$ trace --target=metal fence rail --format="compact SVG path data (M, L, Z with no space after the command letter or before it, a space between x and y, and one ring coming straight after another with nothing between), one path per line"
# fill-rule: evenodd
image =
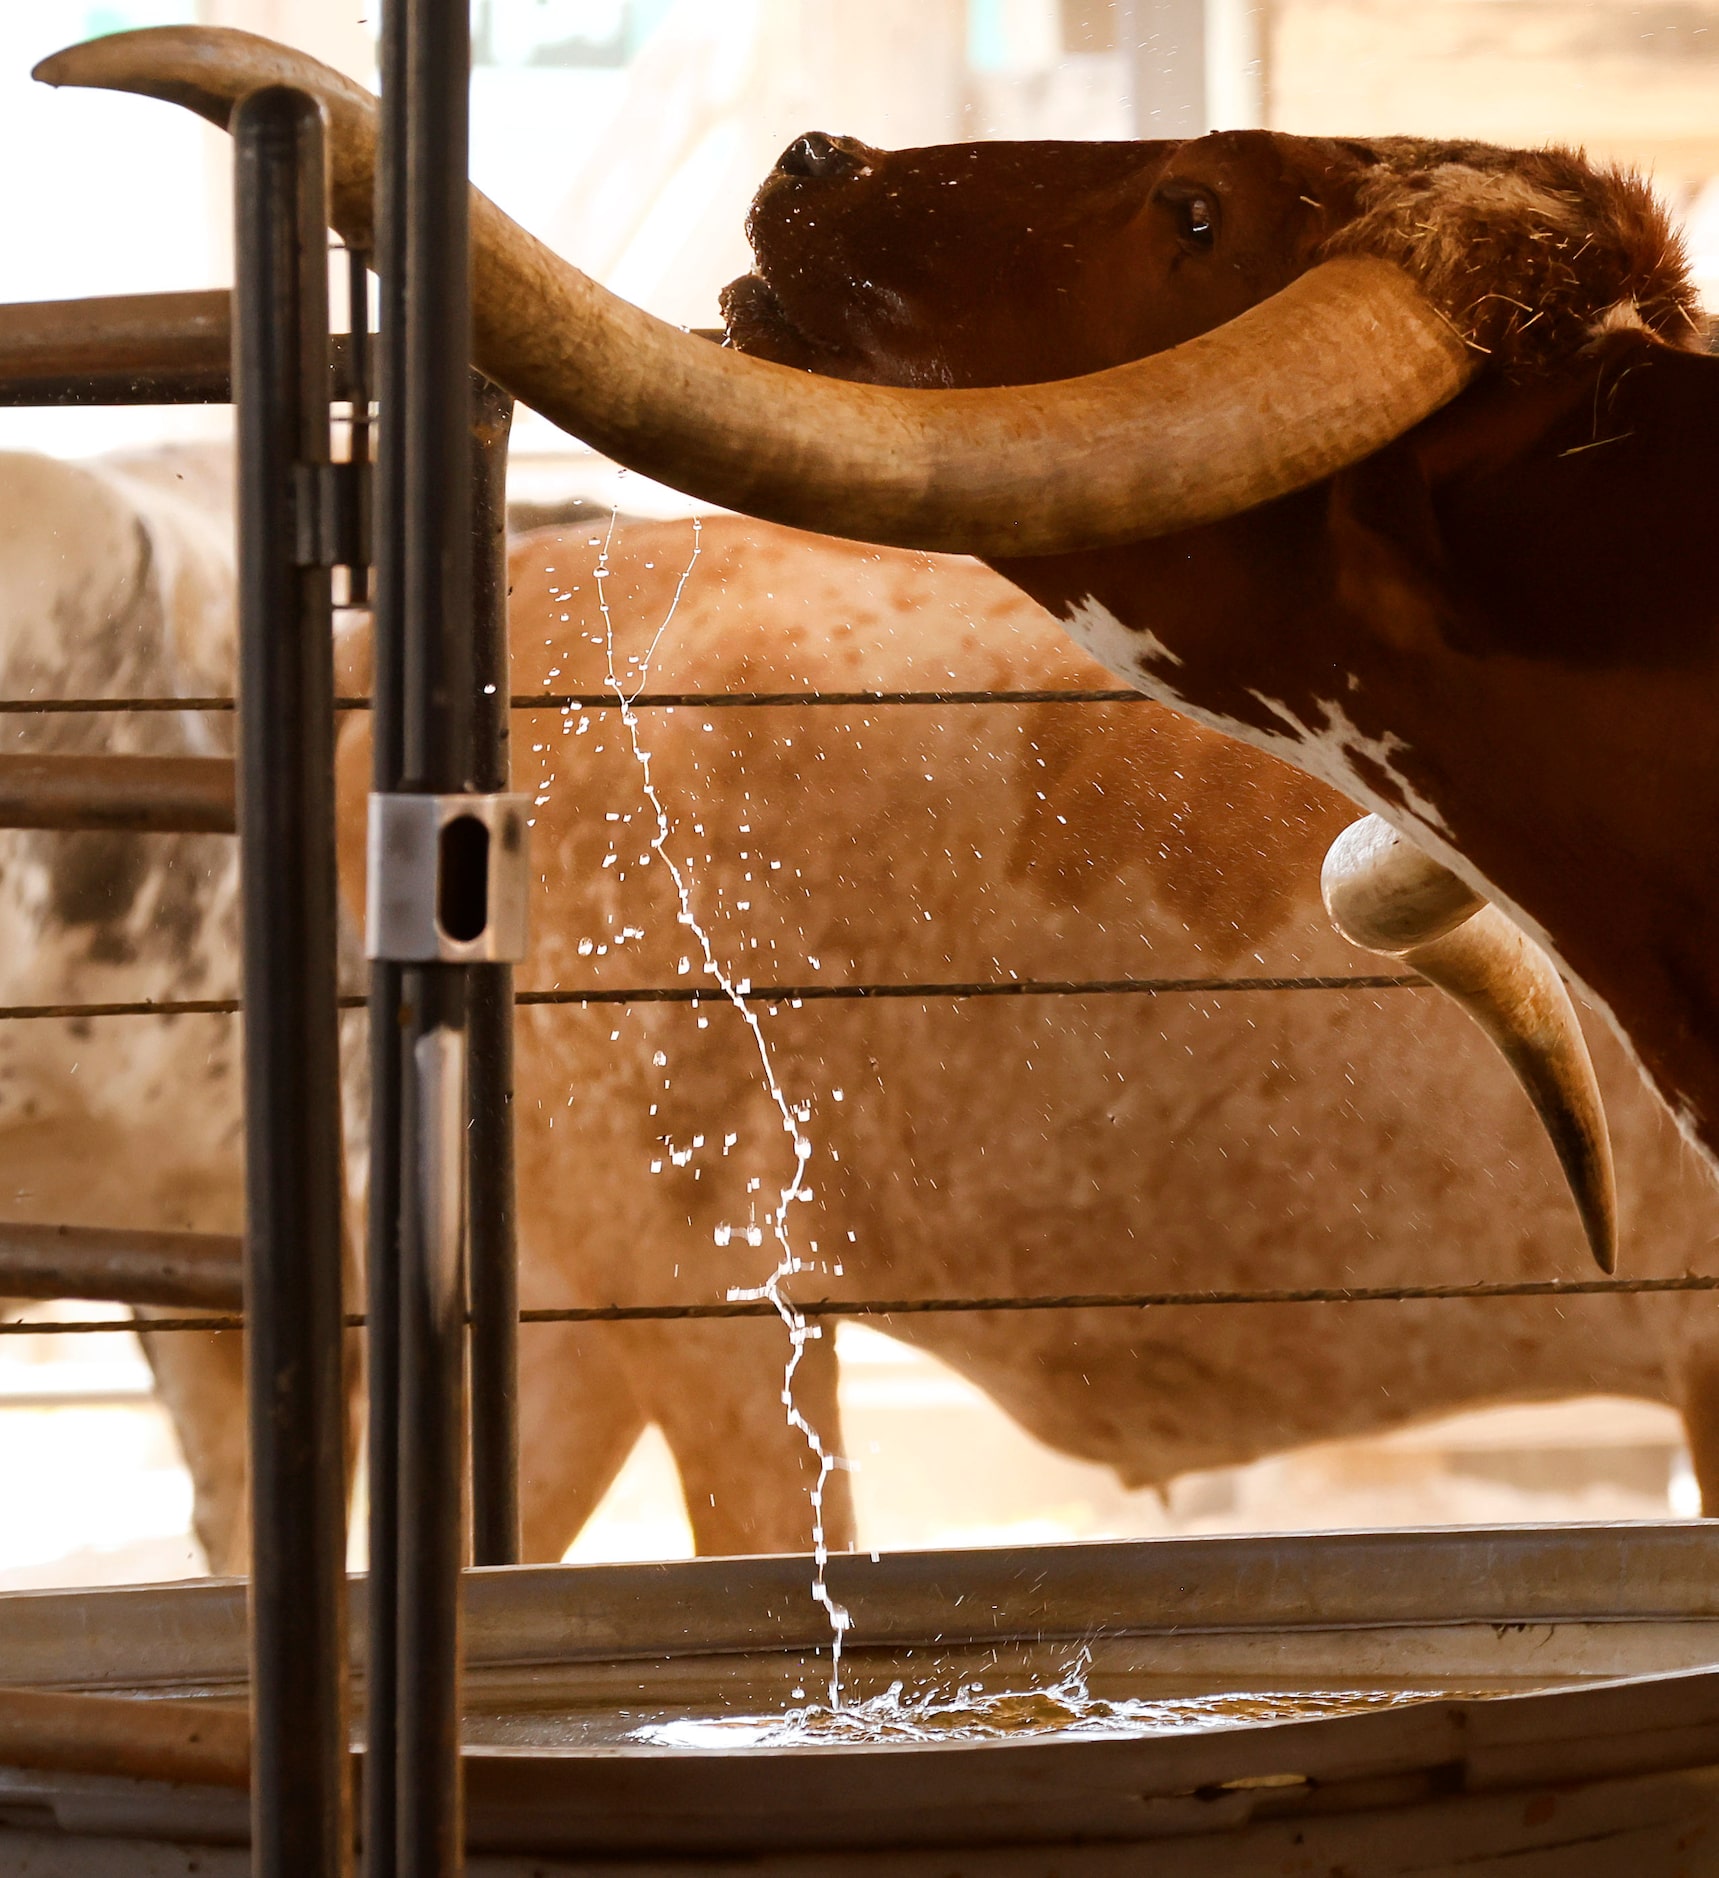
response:
M1093 980L940 981L752 987L740 994L753 1003L768 1005L887 1000L978 1000L995 998L1200 995L1297 991L1331 992L1428 989L1428 981L1415 974L1355 974L1299 977L1223 977ZM0 1021L155 1016L237 1015L243 1007L239 998L150 1000L0 1006ZM727 1005L728 995L713 987L648 986L635 988L574 987L513 993L514 1006L613 1006L639 1004ZM343 994L338 1003L344 1011L366 1008L366 998Z
M233 833L235 829L235 783L233 762L220 757L9 753L0 755L0 827L22 829L99 830L122 832Z
M232 295L224 288L0 305L0 408L117 405L225 404L232 401ZM335 397L350 389L354 349L347 335L336 335L329 341Z

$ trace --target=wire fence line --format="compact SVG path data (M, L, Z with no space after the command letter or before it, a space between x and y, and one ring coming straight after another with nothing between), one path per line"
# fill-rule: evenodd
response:
M1064 1294L853 1300L829 1298L790 1302L804 1318L862 1318L1083 1310L1147 1310L1290 1305L1349 1306L1394 1303L1439 1303L1518 1299L1537 1300L1626 1295L1669 1295L1719 1292L1719 1274L1685 1274L1661 1277L1494 1281L1464 1284ZM699 1303L547 1307L521 1310L521 1325L780 1319L780 1308L769 1299L750 1298ZM205 1314L154 1319L18 1320L0 1323L0 1335L166 1333L244 1330L244 1317L236 1314ZM347 1329L365 1329L365 1314L355 1312L344 1319Z
M1090 704L1143 704L1153 701L1134 689L930 690L822 692L818 691L705 693L697 692L646 692L625 700L634 709L730 709L781 708L805 706L859 708L874 706ZM620 709L621 701L611 692L511 695L512 709Z
M621 699L614 692L510 693L510 707L515 710L697 709L702 710L781 708L805 706L857 708L876 706L1089 704L1141 704L1151 702L1144 693L1131 689L1054 689L960 690L729 692L647 692ZM98 697L0 700L0 715L195 712L232 712L237 706L232 695ZM363 711L373 708L370 697L343 694L333 700L336 711Z
M961 981L747 986L739 994L755 1003L796 1005L819 1002L932 999L979 1000L995 998L1194 995L1288 991L1332 992L1428 988L1429 981L1416 974L1344 974L1323 976L1193 977L1150 979ZM0 1006L0 1021L109 1017L235 1015L243 1008L237 998L220 999L146 1000ZM579 987L517 992L515 1006L617 1006L633 1004L729 1005L729 995L711 986L645 986L628 988ZM338 1000L341 1010L362 1010L368 1002L362 994L344 994Z
M0 715L100 714L182 712L230 712L236 708L233 697L211 696L141 696L118 698L85 697L81 698L0 699Z
M1352 974L1316 976L1188 977L1069 980L943 981L777 986L751 986L741 981L740 994L753 1002L768 1004L887 999L962 999L1199 994L1229 992L1366 990L1422 988L1430 982L1417 974ZM516 1005L671 1003L695 1005L730 1002L719 988L674 986L608 990L579 988L517 993Z
M1258 1304L1347 1304L1719 1290L1719 1277L1687 1276L1673 1279L1544 1281L1459 1286L1343 1288L862 1300L818 1299L795 1305L808 1318L883 1318L959 1313L1178 1308ZM1343 992L1425 988L1419 974L1176 976L1072 980L1031 979L741 986L741 995L759 1004L792 1006L842 1001L1189 995L1300 991ZM1146 701L1138 691L1121 689L943 690L908 691L702 693L646 692L625 701L633 708L729 709L951 705L1138 704ZM521 1311L521 1325L763 1319L780 1316L776 1302L759 1298L700 1303L554 1307ZM19 1320L0 1323L0 1336L148 1334L243 1331L243 1315L201 1314L140 1319ZM702 984L616 988L589 986L519 992L515 1006L725 1005L731 1000L720 988ZM140 1016L237 1015L241 1000L231 998L121 1001L0 1006L0 1021ZM0 700L0 715L112 713L232 712L232 696L209 696ZM613 693L513 694L509 703L517 710L614 710L623 704ZM372 700L351 695L335 700L338 711L368 710ZM349 993L338 1000L343 1010L363 1009L366 999ZM351 1330L366 1327L362 1313L345 1319Z

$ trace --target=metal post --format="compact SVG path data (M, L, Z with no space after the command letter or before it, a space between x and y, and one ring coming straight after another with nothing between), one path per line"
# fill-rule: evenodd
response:
M349 401L349 459L355 468L345 487L348 513L343 520L354 552L346 565L347 579L345 601L349 607L360 608L369 604L370 551L364 469L371 461L371 411L372 387L369 301L369 251L350 247L345 250L349 325L345 354L344 390Z
M383 303L387 384L402 400L382 421L394 495L390 523L399 532L378 569L393 569L399 583L400 790L454 794L468 787L472 755L472 646L469 239L467 209L469 0L405 0L384 73L384 138L400 139L385 169ZM396 1620L396 1853L399 1878L443 1878L463 1867L463 1818L459 1750L460 1569L464 1553L466 966L441 963L402 965L395 1025L400 1096Z
M399 1299L402 1125L401 1040L402 968L379 958L371 963L368 1006L371 1107L366 1239L369 1508L364 1809L365 1878L398 1878L397 1781L399 1468ZM379 294L378 401L379 415L374 546L372 788L381 793L399 788L403 763L403 676L405 601L402 529L405 379L404 334L406 32L402 0L387 0L382 9L379 168L376 234Z
M518 1298L513 1121L513 970L500 963L470 967L468 1180L471 1283L471 1427L474 1563L484 1566L517 1563L520 1555L517 1396ZM508 652L506 528L506 458L514 404L510 395L475 372L472 377L474 648L473 788L504 793L509 787L510 670Z
M235 297L233 373L238 431L240 611L238 805L241 846L246 1143L246 1341L252 1508L251 1658L254 1741L252 1870L269 1878L335 1877L349 1862L345 1628L341 1221L330 573L304 541L302 505L330 451L325 192L321 108L307 95L277 86L250 94L235 110L238 284Z

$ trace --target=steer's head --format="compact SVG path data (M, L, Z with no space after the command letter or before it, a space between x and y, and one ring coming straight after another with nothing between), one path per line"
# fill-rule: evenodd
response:
M1572 153L1400 139L1343 142L1245 130L1178 142L969 144L891 151L813 132L794 140L756 196L748 226L757 266L725 292L729 340L744 351L829 375L885 385L994 386L1075 377L1160 352L1228 323L1335 254L1373 254L1404 266L1488 364L1518 375L1574 353L1598 331L1627 326L1685 345L1697 334L1691 288L1659 205L1636 177L1596 169Z
M729 287L723 301L731 343L748 352L836 376L877 383L980 387L1077 376L1168 348L1231 319L1305 269L1323 232L1295 177L1272 158L1268 140L1235 141L1222 155L1226 181L1245 171L1247 185L1222 189L1179 172L1176 143L965 145L892 153L811 133L790 146L755 201L749 225L758 268ZM1222 211L1225 260L1213 266Z
M757 195L749 226L757 266L724 296L731 343L764 357L867 384L984 387L1062 380L1235 331L1242 316L1348 256L1388 261L1415 281L1471 354L1470 384L1445 407L1411 412L1394 440L1294 489L1128 543L998 561L1120 674L1160 697L1309 768L1379 811L1542 933L1612 1006L1664 1088L1712 1147L1719 1138L1719 995L1708 969L1717 911L1701 877L1719 830L1719 769L1706 723L1719 713L1718 588L1704 553L1719 488L1719 364L1699 355L1700 323L1679 244L1643 182L1569 153L1411 140L1335 141L1244 131L1166 145L981 145L889 152L813 135L795 141ZM1299 398L1311 369L1301 334L1284 332L1249 363L1257 404L1282 409L1284 450L1302 449L1321 421ZM1578 1058L1567 1057L1545 1108L1580 1193L1603 1194L1592 1104ZM1395 891L1354 874L1392 851L1369 837L1340 858L1348 894ZM1544 1014L1555 991L1547 975L1504 1001ZM1521 947L1496 920L1473 924L1459 945L1490 929L1505 949ZM1315 394L1341 423L1341 386L1328 381ZM1396 950L1437 975L1431 955L1404 941ZM1234 442L1215 425L1216 458Z
M759 268L727 296L733 344L715 348L620 303L473 194L475 360L516 395L601 450L699 497L804 528L994 559L1131 681L1334 782L1543 933L1604 1001L1710 1150L1719 1148L1719 590L1705 561L1719 494L1719 362L1694 354L1694 308L1675 243L1646 189L1567 154L1400 140L1349 143L1242 132L1171 145L985 145L890 153L815 134L796 141L760 193L751 224ZM355 246L372 246L376 101L315 61L241 33L167 27L92 42L44 63L47 80L150 92L225 124L237 99L269 81L312 90L329 114L331 220ZM1473 967L1461 944L1443 964L1458 979Z

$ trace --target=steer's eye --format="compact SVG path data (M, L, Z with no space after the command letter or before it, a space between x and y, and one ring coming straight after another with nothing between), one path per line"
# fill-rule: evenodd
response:
M1165 182L1158 192L1158 202L1171 221L1178 243L1184 250L1195 253L1209 252L1214 245L1219 221L1218 199L1213 191L1176 179Z
M1203 249L1212 247L1216 231L1216 211L1212 199L1204 194L1194 194L1181 199L1177 205L1178 221L1182 237L1192 246Z

